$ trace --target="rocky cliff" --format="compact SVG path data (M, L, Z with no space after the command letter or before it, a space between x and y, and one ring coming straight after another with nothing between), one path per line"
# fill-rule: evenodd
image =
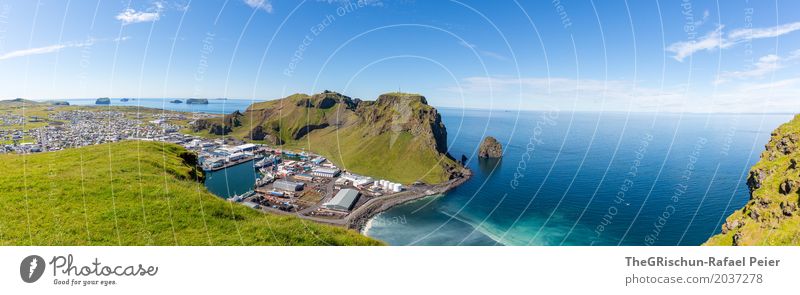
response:
M438 183L458 176L466 171L447 154L447 131L437 110L428 104L425 96L403 93L391 93L380 95L375 101L363 101L334 92L326 91L315 95L296 94L280 99L253 104L243 113L236 113L225 116L224 120L198 120L194 126L196 132L207 130L214 134L228 134L242 139L293 148L302 148L322 154L342 167L351 171L406 183L417 181Z
M761 155L760 161L751 168L747 181L750 192L750 198L744 207L730 215L722 226L721 233L710 238L706 245L800 245L800 211L798 211L800 175L800 168L797 163L800 159L800 114L791 121L781 126L773 132L765 150Z
M502 146L494 137L488 136L480 143L479 149L478 156L482 158L499 158L503 156L503 152Z

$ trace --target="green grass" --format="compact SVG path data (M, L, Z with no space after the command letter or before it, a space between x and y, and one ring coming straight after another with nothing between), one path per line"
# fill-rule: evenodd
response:
M229 203L211 194L192 175L193 168L180 155L187 152L177 145L149 142L123 142L31 155L0 155L0 219L0 245L378 245L382 243L350 230L305 221L295 217L267 214L236 204Z
M800 182L800 175L797 169L789 169L791 159L800 160L797 150L787 156L777 152L774 160L769 160L770 151L774 150L777 142L782 138L790 134L800 134L800 114L791 121L779 127L774 133L775 134L767 145L767 151L762 153L761 160L753 166L751 170L773 171L764 180L761 187L752 192L751 199L743 208L732 213L726 221L739 221L745 223L741 228L711 237L704 245L731 245L735 234L740 233L739 244L744 245L800 245L800 216L797 211L792 217L784 216L780 206L780 202L800 202L799 195L797 191L784 195L779 192L780 184L788 179ZM754 209L759 211L764 220L756 221L749 216ZM759 200L765 200L769 203L763 208Z
M442 155L436 154L432 148L420 146L421 142L413 140L413 136L409 132L386 133L375 136L365 136L363 129L354 126L338 130L322 130L316 131L306 138L293 142L289 146L296 148L304 148L322 154L338 166L351 172L408 184L418 180L428 183L440 183L446 181L447 177L443 167L440 162L452 163L452 160Z

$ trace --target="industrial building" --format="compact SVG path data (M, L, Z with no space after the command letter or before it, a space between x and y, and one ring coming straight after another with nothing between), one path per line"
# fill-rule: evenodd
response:
M342 174L342 178L352 182L354 186L365 186L370 184L374 182L374 180L370 177L349 173Z
M281 179L274 182L273 186L275 189L279 189L281 190L294 192L295 191L299 191L303 189L304 184L300 182L295 182Z
M299 174L294 176L294 179L302 181L306 181L309 182L314 181L314 177L310 175L306 174Z
M329 201L324 204L323 203L323 207L333 210L342 211L349 211L353 206L357 200L359 196L359 191L351 189L342 189Z
M319 167L315 167L312 171L312 176L323 177L332 178L338 176L340 172L340 170L336 168Z

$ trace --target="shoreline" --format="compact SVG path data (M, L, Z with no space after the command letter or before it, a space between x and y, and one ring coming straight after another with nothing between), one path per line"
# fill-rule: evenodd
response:
M362 231L373 217L396 206L430 196L443 194L463 184L471 178L471 172L468 168L464 168L467 172L464 176L447 181L443 183L427 186L422 189L418 188L387 196L375 198L368 201L354 210L343 219L347 228L356 230L363 235L367 235Z

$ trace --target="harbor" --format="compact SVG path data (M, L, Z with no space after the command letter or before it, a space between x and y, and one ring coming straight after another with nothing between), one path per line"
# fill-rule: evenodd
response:
M416 183L409 186L383 179L377 179L343 170L323 156L307 152L272 148L267 146L249 143L238 145L226 145L218 141L196 140L184 144L185 148L195 150L200 156L201 161L200 166L207 172L206 187L215 194L231 202L240 204L259 211L297 216L308 220L357 229L362 226L366 219L394 205L430 195L442 193L467 179L450 181L443 185L431 186L421 183Z

